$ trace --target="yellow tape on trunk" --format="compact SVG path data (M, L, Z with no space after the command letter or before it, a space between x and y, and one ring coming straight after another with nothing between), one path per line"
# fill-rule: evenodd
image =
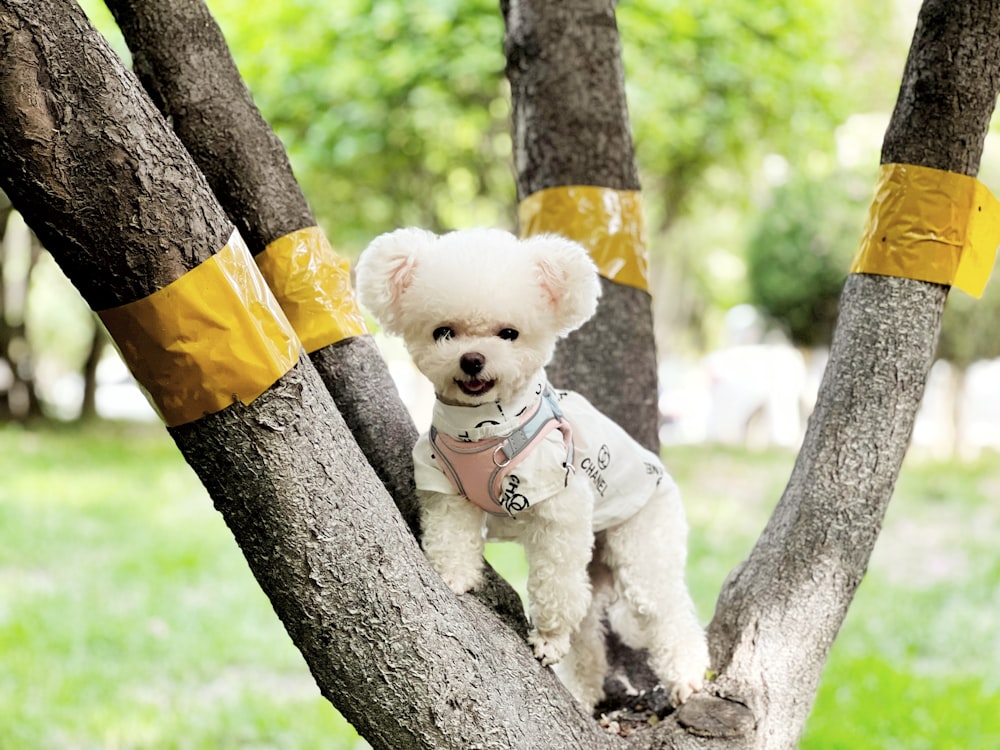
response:
M367 333L366 325L351 287L349 262L333 250L321 228L314 226L292 232L270 243L255 259L264 277L306 349L310 353L347 338Z
M221 410L238 400L248 405L296 365L302 348L298 338L265 282L239 233L235 233L220 251L163 288L140 300L98 313L131 370L169 427L184 424Z
M612 281L648 291L648 255L646 246L641 198L639 191L625 191L593 186L563 186L538 191L520 201L518 214L521 236L529 236L544 233L556 233L578 242L588 249L601 275Z
M973 177L915 165L885 164L881 169L859 249L850 272L902 277L954 286L977 298L981 296L992 271L1000 238L1000 204L985 186Z

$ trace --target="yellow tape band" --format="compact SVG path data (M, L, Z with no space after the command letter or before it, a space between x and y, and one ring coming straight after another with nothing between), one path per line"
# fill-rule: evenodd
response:
M954 286L977 298L981 296L992 271L1000 238L1000 204L985 186L974 177L915 165L885 164L881 169L859 249L850 272L895 276Z
M169 427L184 424L225 408L238 400L248 405L296 365L302 346L259 272L242 238L236 231L220 251L163 288L140 300L98 313L131 370Z
M601 275L612 281L648 291L648 257L645 238L641 196L638 191L624 191L594 186L563 186L538 191L520 201L518 214L521 236L529 236L544 233L557 233L576 241L588 249Z
M321 228L314 226L292 232L270 243L255 259L260 270L309 354L346 338L367 333L366 325L351 287L349 262L334 251Z

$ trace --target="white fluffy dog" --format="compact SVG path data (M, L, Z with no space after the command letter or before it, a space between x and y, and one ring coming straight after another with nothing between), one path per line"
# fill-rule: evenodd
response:
M412 227L381 235L363 252L356 269L359 298L390 334L401 335L416 365L432 382L437 396L431 430L420 438L413 452L425 552L451 589L461 595L482 581L484 538L519 541L524 547L529 567L530 644L543 664L559 663L559 676L579 701L591 708L601 699L607 666L602 627L605 609L614 629L631 647L648 649L650 664L676 705L701 688L708 661L706 642L684 582L687 530L679 492L655 454L645 450L577 393L551 390L544 372L558 339L585 323L595 312L600 290L596 269L582 246L552 234L521 240L502 230L474 229L439 235Z

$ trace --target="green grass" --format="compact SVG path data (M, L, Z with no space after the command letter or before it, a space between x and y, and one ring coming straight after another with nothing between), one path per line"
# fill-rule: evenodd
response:
M996 501L1000 480L995 455L967 464L906 461L871 564L834 648L801 746L810 750L845 750L865 747L892 750L987 750L1000 747L1000 560L995 552L1000 535L1000 506Z
M100 429L81 434L70 430L33 432L7 427L0 433L0 749L89 748L358 748L355 733L318 692L303 661L260 591L221 517L162 429Z
M85 431L0 428L0 750L90 748L363 748L337 712L322 698L204 490L161 429L102 426ZM801 746L809 750L851 748L1000 748L1000 560L995 552L1000 525L1000 475L987 459L970 464L908 462L870 567L832 654ZM669 449L667 464L683 488L691 529L690 582L702 619L708 621L725 574L746 555L788 479L793 457L783 452L750 453L717 447ZM501 545L491 548L493 562L523 582L523 563L517 551Z
M906 460L868 571L833 648L800 748L807 750L983 750L1000 747L1000 563L996 550L1000 535L1000 475L993 455L971 463ZM749 453L730 449L700 448L668 449L665 460L683 490L691 529L689 580L702 617L707 623L726 573L748 553L787 483L795 456L784 452Z

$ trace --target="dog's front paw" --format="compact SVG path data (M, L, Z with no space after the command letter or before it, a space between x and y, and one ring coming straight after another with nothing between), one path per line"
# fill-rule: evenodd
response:
M570 650L570 634L548 633L544 634L533 628L528 637L528 642L532 647L534 655L544 666L549 666L560 662Z
M482 577L481 572L477 571L473 572L463 571L447 571L441 573L443 579L450 589L456 594L461 595L478 587L482 581Z

